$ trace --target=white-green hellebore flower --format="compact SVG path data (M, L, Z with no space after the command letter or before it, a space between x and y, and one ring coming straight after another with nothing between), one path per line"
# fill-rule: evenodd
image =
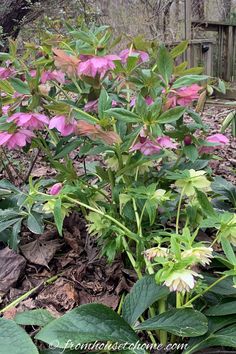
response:
M194 277L202 277L201 275L190 269L185 269L181 270L177 270L171 273L167 278L164 283L169 289L170 291L183 292L188 292L194 288L195 284L196 281Z
M212 251L213 253L213 249L211 247L199 246L201 247L197 247L189 249L186 250L181 253L181 259L193 257L192 258L196 259L192 265L194 265L198 263L204 266L210 264L212 257L213 259Z
M143 252L145 258L150 261L156 257L167 258L169 254L169 249L164 247L155 247L148 249Z
M184 194L188 195L186 196L191 196L195 194L195 189L206 190L206 191L210 189L210 186L211 182L207 180L206 175L205 177L206 172L202 170L198 171L193 170L195 169L191 169L187 172L189 173L189 177L177 180L175 183L176 187L177 187L183 190L184 188Z

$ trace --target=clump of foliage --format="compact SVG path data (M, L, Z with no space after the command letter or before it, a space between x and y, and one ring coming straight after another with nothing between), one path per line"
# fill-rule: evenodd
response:
M0 318L0 327L6 328L8 337L4 342L6 352L11 352L11 333L17 333L24 348L24 354L40 352L28 336L17 324L41 327L35 338L49 345L54 343L67 353L76 353L76 346L68 346L69 338L74 344L95 342L142 343L137 334L143 331L154 345L180 341L188 343L184 353L189 354L205 347L215 345L236 346L233 335L236 331L235 302L236 258L233 250L236 245L236 188L221 177L213 178L208 162L217 157L217 149L229 141L222 133L210 135L200 116L192 107L192 103L205 94L208 77L201 74L201 68L188 69L186 61L176 66L175 59L185 51L188 45L185 41L169 51L162 45L144 41L141 37L136 38L120 53L111 53L117 42L108 27L74 29L69 26L66 35L62 37L48 32L40 45L27 44L23 57L17 55L16 43L10 41L10 52L0 54L4 64L0 69L1 108L0 145L4 152L20 149L29 154L37 148L50 166L57 170L56 180L42 178L36 181L29 177L29 184L16 187L5 181L0 181L1 201L0 239L16 248L22 223L35 233L42 233L45 220L54 218L59 234L63 237L63 218L73 210L80 210L87 221L89 233L97 238L102 253L111 263L119 253L127 254L127 263L133 267L139 279L130 293L121 302L118 314L103 305L91 304L78 307L57 320L43 310L16 315L15 322ZM200 232L209 230L216 236L204 242L200 237ZM129 348L129 353L148 352L144 349ZM224 252L214 252L215 243L220 244ZM75 160L80 160L80 174L75 167ZM55 353L49 349L40 353Z

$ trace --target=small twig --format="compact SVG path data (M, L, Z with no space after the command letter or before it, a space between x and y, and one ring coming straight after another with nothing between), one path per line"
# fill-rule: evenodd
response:
M38 149L37 148L36 153L32 160L31 161L30 166L24 178L23 179L24 184L28 179L30 175L37 160L39 155L40 150Z
M2 151L8 163L17 176L24 182L23 178L20 172L15 169L15 168L9 159L6 153L4 148L3 147L2 145L1 147ZM15 178L13 176L11 172L10 173L12 176L13 181L12 179L13 184L15 182ZM8 166L6 167L5 165L6 170L8 168L10 172L10 170Z

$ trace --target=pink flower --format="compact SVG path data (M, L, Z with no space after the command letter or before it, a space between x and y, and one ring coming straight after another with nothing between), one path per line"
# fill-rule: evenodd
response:
M134 55L138 55L139 57L139 63L147 62L149 60L149 56L147 52L136 50L132 50L130 53L130 49L123 49L119 54L120 58L122 62L122 64L125 64L127 61L128 57Z
M2 107L2 112L5 116L7 114L10 108L10 105L5 105L3 106Z
M149 96L148 95L145 99L146 104L148 105L152 105L154 102L154 100ZM136 102L136 97L133 97L130 102L130 107L131 107L135 106Z
M175 149L177 148L177 144L172 142L173 141L169 138L171 137L165 136L161 136L163 137L158 137L156 140L156 141L162 148L166 148Z
M0 67L0 79L5 80L3 79L7 79L13 76L14 74L15 76L16 71L13 69L9 67L7 68L3 67Z
M29 70L31 71L29 72L31 77L34 78L35 78L37 74L37 70L35 69L31 69L33 70Z
M120 58L116 55L106 55L102 57L100 56L95 56L91 57L88 59L79 63L77 71L78 75L83 75L95 78L97 74L98 75L102 78L103 78L107 71L110 70L114 69L115 67L114 61L116 60L120 60Z
M185 87L180 88L176 90L171 90L171 92L167 97L166 109L168 109L177 105L183 106L187 106L191 105L193 101L198 99L199 97L199 92L202 88L202 87L196 84L192 84L191 86ZM165 92L165 90L162 91Z
M143 131L142 131L139 138L141 142L136 143L130 150L132 153L132 151L136 151L138 150L145 155L152 155L156 153L157 153L164 148L176 148L177 146L176 144L172 142L170 138L167 136L159 137L154 141L153 141L148 138L144 136Z
M87 112L93 112L97 113L98 111L98 99L91 101L89 101L87 102L84 107L84 111ZM118 103L114 100L112 100L112 107L114 107L118 106Z
M19 112L15 113L7 119L7 122L11 122L14 121L17 125L18 126L26 128L38 129L42 129L44 126L49 124L49 120L48 117L43 114L37 113L30 113Z
M69 120L68 117L62 115L60 116L56 116L51 119L49 125L49 129L51 129L55 128L60 132L62 136L67 136L71 134L75 131L76 123L75 119Z
M57 81L59 83L64 84L65 82L65 75L62 71L58 70L54 70L52 71L44 71L41 76L41 80L42 84L45 84L47 81L52 80Z
M55 195L59 194L63 186L62 183L58 183L54 184L50 189L49 192L51 195Z
M219 148L219 147L229 143L229 139L225 136L222 134L215 134L206 138L206 142L209 143L213 143L218 145L212 146L202 146L199 151L199 153L204 154L202 153L208 154L214 152L215 149Z
M199 92L202 88L202 87L196 84L192 84L191 86L187 87L183 87L177 90L177 104L183 106L187 106L191 104L192 102L193 101L198 99L199 97Z
M21 129L13 133L6 132L0 132L0 145L5 146L6 146L10 149L13 149L18 147L22 147L26 145L28 143L30 143L32 138L36 136L34 134L32 131L24 129Z

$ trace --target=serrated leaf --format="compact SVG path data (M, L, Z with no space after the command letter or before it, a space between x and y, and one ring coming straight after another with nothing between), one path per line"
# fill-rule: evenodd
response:
M192 145L188 145L184 146L183 151L190 161L195 162L198 157L198 152L197 148L194 145L190 144Z
M197 189L196 190L197 198L200 205L204 214L210 217L217 217L217 213L215 211L212 205L208 199L205 193Z
M12 320L8 320L4 318L0 318L0 354L37 354L39 353L36 347L33 343L29 335L19 326Z
M157 67L159 72L166 84L168 84L170 79L173 72L173 60L171 55L169 51L164 46L160 46L158 54L157 63Z
M44 229L44 227L41 215L34 212L33 212L28 216L27 221L27 226L30 231L36 234L42 234Z
M150 275L144 277L136 282L131 291L126 297L122 309L122 315L125 320L132 326L147 308L160 299L167 296L169 293L168 287L157 285L156 281L154 276ZM142 301L139 300L142 299Z
M176 107L171 109L161 114L157 119L157 123L162 124L169 123L177 121L180 117L182 117L186 109L183 107Z
M59 348L64 348L68 340L69 340L75 343L83 343L99 341L109 341L122 343L126 342L130 343L134 343L138 341L138 337L128 323L115 312L111 309L101 304L97 304L93 303L80 306L67 313L60 318L53 321L43 328L39 332L36 336L37 339L49 344L53 342L57 342Z
M184 86L188 86L194 84L194 83L198 83L209 78L207 75L186 75L177 79L174 83L172 87L174 88L172 89L176 89Z
M188 42L189 43L186 39L185 41L183 41L173 48L170 52L170 53L173 59L174 58L175 58L185 52L188 46Z
M140 121L140 120L139 116L134 113L122 108L112 108L110 109L105 111L106 116L112 117L112 116L119 120L129 123L136 123Z
M62 232L64 216L62 210L62 204L61 199L58 199L55 201L53 214L54 216L54 220L60 236L62 236Z
M182 336L190 337L194 337L202 335L206 333L208 329L207 323L207 318L200 312L190 309L173 309L162 314L154 317L147 320L135 327L135 329L140 330L164 330L175 335Z

